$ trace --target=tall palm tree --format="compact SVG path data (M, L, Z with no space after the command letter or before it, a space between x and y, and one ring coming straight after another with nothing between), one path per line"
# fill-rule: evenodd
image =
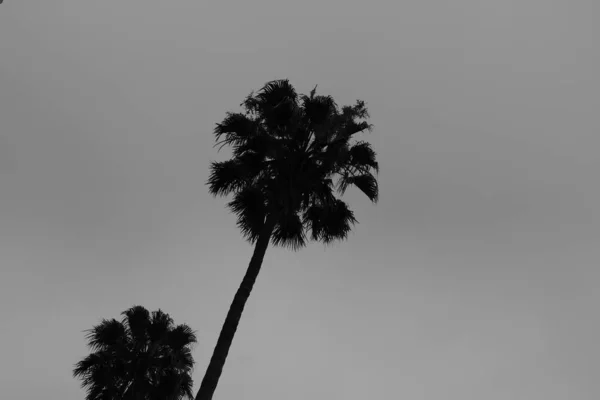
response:
M234 195L228 206L237 216L237 224L243 234L255 247L246 273L233 299L204 378L195 400L211 400L215 391L244 308L259 272L269 243L297 250L304 246L309 238L327 244L335 240L345 239L356 219L346 203L336 196L344 193L350 185L357 187L373 202L377 201L378 191L376 155L368 142L354 139L357 134L372 129L366 120L369 116L364 101L357 101L355 105L338 107L331 96L316 95L316 87L308 95L298 95L288 80L275 80L267 83L257 94L251 93L241 105L245 109L245 113L227 113L226 117L214 130L219 145L232 147L232 158L226 161L212 163L210 176L207 183L211 194L218 196Z
M151 313L142 306L135 306L122 313L123 317L122 321L103 319L100 324L87 331L88 345L93 352L76 364L73 373L75 377L82 380L82 387L87 389L86 400L168 400L193 399L191 374L194 362L191 352L191 347L196 341L195 333L185 324L175 326L171 317L160 310Z

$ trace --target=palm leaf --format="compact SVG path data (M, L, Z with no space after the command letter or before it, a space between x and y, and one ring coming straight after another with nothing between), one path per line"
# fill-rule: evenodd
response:
M373 168L378 174L379 170L379 166L376 160L376 154L369 143L363 141L359 141L350 147L349 151L350 155L350 164L354 166L362 167L366 167Z
M128 329L137 347L138 346L145 346L145 342L147 338L147 330L150 323L150 312L142 306L134 306L123 312L124 318L123 322L127 324Z
M366 195L371 201L376 202L378 201L379 190L378 187L378 183L375 177L371 174L367 173L368 174L364 174L349 176L341 176L339 183L339 191L343 194L346 190L349 185L354 185Z
M168 337L168 344L171 349L176 352L180 351L186 346L192 345L197 342L197 338L195 333L188 325L182 324L177 326L169 332Z
M303 223L299 216L294 212L284 216L279 219L277 224L274 229L272 236L273 245L287 247L293 250L297 250L302 247L304 247L306 243L304 231Z
M114 319L109 320L103 319L100 324L87 331L88 333L86 337L88 341L88 346L94 351L107 349L118 344L126 342L126 328L122 323Z
M165 341L169 332L172 328L173 321L172 318L161 310L159 310L152 312L151 322L147 329L148 338L153 345L158 346L160 342Z
M352 211L348 208L346 203L341 200L337 199L332 203L327 205L314 205L308 208L304 215L304 221L311 231L313 240L323 241L326 245L336 240L342 240L346 238L353 225L357 222Z
M294 102L297 98L297 94L294 88L287 79L282 79L269 82L265 84L256 97L259 102L266 107L271 108L275 108L287 102Z
M232 212L237 215L237 224L245 238L251 242L256 241L264 224L267 210L265 203L264 195L261 189L255 186L249 186L243 188L235 194L233 200L227 204Z
M242 142L257 134L259 126L255 121L240 113L227 113L225 119L215 127L214 132L217 140L219 140L224 136L225 136L223 144L234 144Z
M212 162L210 167L211 171L207 184L208 184L210 193L214 196L224 196L242 188L247 183L247 172L242 164L236 158L221 162Z
M333 115L337 114L337 105L334 99L330 96L313 96L309 97L305 96L302 97L302 107L303 105L305 115L313 126L317 126L330 121Z

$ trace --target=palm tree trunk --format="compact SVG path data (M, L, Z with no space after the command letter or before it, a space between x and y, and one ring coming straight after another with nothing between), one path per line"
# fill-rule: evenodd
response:
M244 277L234 297L219 336L210 361L195 400L211 400L216 389L220 377L243 311L245 306L261 268L262 264L276 221L276 216L270 214L266 219L264 227L256 243L252 257Z

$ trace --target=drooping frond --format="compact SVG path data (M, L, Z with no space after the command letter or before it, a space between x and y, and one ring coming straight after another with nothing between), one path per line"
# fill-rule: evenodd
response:
M263 190L255 186L248 186L243 188L235 194L233 200L227 205L237 217L237 225L248 241L253 242L257 240L264 223L267 212Z
M366 195L371 201L376 202L378 201L379 190L378 187L378 183L376 179L373 175L369 173L364 173L366 174L352 175L348 176L344 175L340 178L339 185L339 189L342 195L344 193L349 185L354 185Z
M272 236L273 245L287 247L293 250L297 250L305 246L306 242L303 223L300 217L295 213L291 213L281 217L274 229Z
M371 168L377 173L379 172L379 166L376 160L376 154L369 143L364 141L360 141L352 145L349 150L351 158L349 162L352 166L358 167L362 167Z
M312 239L324 242L326 244L330 243L336 240L341 240L346 239L353 225L357 222L352 211L348 207L346 203L341 200L337 199L329 204L319 204L309 207L304 214L304 223L311 229Z

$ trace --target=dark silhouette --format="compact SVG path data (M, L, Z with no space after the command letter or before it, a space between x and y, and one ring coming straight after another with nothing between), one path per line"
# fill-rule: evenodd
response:
M74 376L82 380L82 387L87 389L86 400L179 400L184 398L193 399L192 381L191 374L194 363L190 348L196 341L195 333L185 324L175 326L170 316L160 310L151 313L142 306L135 306L122 313L123 321L103 319L100 324L87 331L88 345L93 352L75 365Z
M364 101L357 101L355 105L338 108L331 96L315 96L316 86L309 95L298 95L287 79L268 82L256 95L251 93L241 105L246 113L227 113L226 118L214 130L219 145L232 147L233 157L228 161L212 163L208 185L211 194L217 196L234 195L228 206L237 216L237 224L243 235L256 246L246 273L230 307L204 378L195 400L211 400L219 380L242 313L258 274L269 242L296 250L304 246L308 238L326 243L346 238L356 220L346 203L335 196L342 195L350 184L356 186L374 203L378 197L378 183L374 175L379 171L376 156L368 142L352 140L354 134L372 129L366 120L369 116Z

